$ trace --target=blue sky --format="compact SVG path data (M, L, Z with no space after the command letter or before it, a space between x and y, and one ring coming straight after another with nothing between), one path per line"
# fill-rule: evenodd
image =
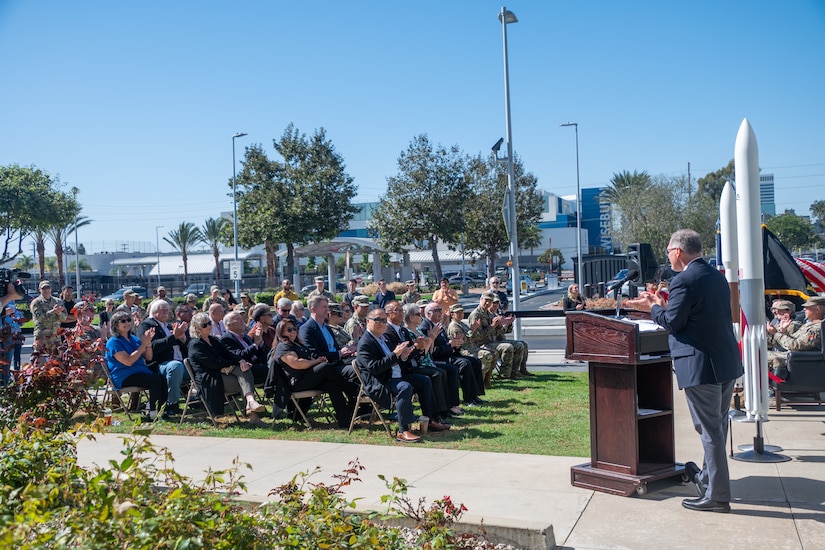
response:
M457 145L468 154L485 153L505 132L500 1L209 1L47 1L0 0L0 164L36 165L80 189L81 212L95 222L78 233L88 250L113 250L116 241L140 242L153 251L157 225L163 251L172 250L161 238L183 221L197 223L231 209L232 134L245 131L249 136L236 140L238 167L246 145L259 142L269 151L290 122L308 136L323 126L359 189L358 201L376 201L386 190L386 178L397 173L397 158L414 137L425 132L434 144ZM762 171L775 173L777 212L792 208L805 215L812 201L825 199L825 1L699 0L687 2L582 0L578 2L516 1L505 4L520 20L508 26L513 147L543 189L562 195L575 193L575 139L573 129L556 127L566 121L578 122L582 188L606 185L614 172L640 170L673 176L686 175L689 162L693 181L732 160L738 124L748 116L758 139Z

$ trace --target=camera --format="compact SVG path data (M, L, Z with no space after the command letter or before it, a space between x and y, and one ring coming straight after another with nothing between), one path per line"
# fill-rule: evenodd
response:
M18 269L12 269L2 268L0 271L0 298L6 296L9 283L13 283L16 293L22 296L26 296L26 290L19 279L29 278L32 276L27 272L22 272Z

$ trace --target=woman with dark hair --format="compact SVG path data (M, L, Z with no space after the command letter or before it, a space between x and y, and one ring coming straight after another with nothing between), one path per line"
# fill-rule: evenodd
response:
M229 308L234 310L238 303L234 297L230 289L225 288L222 293L224 299L229 306Z
M198 388L203 392L212 413L216 415L223 414L224 408L224 397L226 393L233 394L242 393L246 402L246 411L249 416L251 424L258 426L264 425L256 413L265 412L265 407L257 402L255 398L252 365L231 352L211 332L212 321L208 314L201 312L193 316L189 329L191 338L188 345L188 357L194 371Z
M328 393L333 406L338 427L343 429L348 428L352 412L347 402L345 388L349 386L349 381L330 363L326 357L318 357L313 350L304 346L298 337L297 326L294 320L290 318L285 318L279 322L275 329L278 343L274 351L276 360L287 374L291 391L296 392L310 390L318 390Z
M576 310L585 310L585 303L584 298L580 293L579 285L575 283L571 283L568 288L567 294L563 299L563 308L565 311Z
M112 335L106 343L106 357L108 369L115 387L119 389L125 386L136 386L148 388L150 395L150 410L145 419L152 421L156 418L162 404L166 404L167 396L167 385L165 376L158 373L153 373L147 366L145 360L152 358L152 351L151 342L154 335L154 328L150 328L139 338L131 332L133 322L131 314L124 311L117 311L112 314L110 321ZM165 410L162 417L167 420Z

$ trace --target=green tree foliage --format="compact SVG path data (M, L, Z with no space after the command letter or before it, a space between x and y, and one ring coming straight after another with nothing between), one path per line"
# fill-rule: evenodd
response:
M425 133L414 138L407 149L399 155L397 175L387 178L388 192L380 198L378 207L373 211L373 218L368 227L377 234L377 239L386 250L400 253L405 247L413 245L421 249L430 248L435 266L436 276L440 279L442 271L437 248L439 242L454 243L459 242L462 228L461 207L469 193L465 174L465 161L457 145L447 148L440 145L435 149Z
M15 164L8 166L0 166L0 237L4 240L0 261L6 261L22 253L22 241L33 230L46 228L58 221L60 211L55 209L55 195L61 184L58 178L53 178L47 173L33 166L24 167Z
M812 203L810 207L810 212L815 221L815 225L817 232L821 233L825 232L825 200L817 200Z
M198 227L193 222L181 222L178 228L169 232L169 236L163 239L181 254L184 268L184 286L188 285L188 255L194 247L203 242L203 235Z
M22 271L29 271L34 268L36 264L31 256L23 255L18 257L13 267Z
M232 231L232 224L224 217L206 219L203 226L200 230L203 237L203 242L210 246L213 255L215 266L215 284L221 287L220 278L221 273L220 264L220 244L231 241L233 236Z
M488 278L495 274L495 261L500 252L509 252L509 238L504 222L502 210L507 189L507 164L497 160L491 155L484 157L480 154L468 160L468 179L470 183L470 191L462 205L461 210L466 230L466 249L478 252L486 256L488 260ZM514 168L516 191L517 232L522 246L526 244L523 236L530 238L531 232L530 228L538 223L542 210L542 199L537 190L537 179L532 173L526 172L520 158L514 154Z
M275 273L269 267L275 265L274 254L278 243L285 243L287 250L287 273L294 273L295 264L294 249L296 244L300 245L331 240L347 228L357 209L351 202L357 191L352 178L346 173L343 159L328 139L322 127L309 138L290 123L279 140L273 140L273 145L280 159L270 160L260 145L247 146L243 169L237 178L238 195L239 241L245 248L264 243L267 253L267 286L274 286Z
M705 195L711 198L714 202L718 204L726 181L734 181L734 161L732 158L726 166L714 172L708 173L697 181L698 186L697 193L701 195Z
M530 249L532 256L533 254L533 249L540 247L542 243L541 239L542 233L541 229L539 228L537 224L532 224L525 227L525 230L518 233L520 243L519 246L523 249Z
M79 258L79 266L81 271L93 271L88 261L84 258ZM75 271L78 263L74 261L71 261L68 267L69 272Z
M556 248L549 248L536 259L540 263L549 265L551 271L558 269L560 271L565 259L560 249Z
M47 233L54 244L54 249L57 262L58 278L59 282L64 280L64 256L65 250L64 246L67 242L69 236L75 231L80 228L88 225L93 221L83 216L78 215L80 208L72 195L64 194L63 199L57 208L64 213L61 214L61 221L49 227Z
M797 251L808 247L816 243L818 239L814 231L813 225L800 216L788 212L770 218L766 223L767 227L771 230L790 251Z

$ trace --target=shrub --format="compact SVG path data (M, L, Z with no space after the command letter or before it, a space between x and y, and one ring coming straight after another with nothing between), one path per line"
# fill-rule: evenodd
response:
M268 289L258 293L254 297L255 303L264 303L271 306L274 306L274 297L277 292Z

